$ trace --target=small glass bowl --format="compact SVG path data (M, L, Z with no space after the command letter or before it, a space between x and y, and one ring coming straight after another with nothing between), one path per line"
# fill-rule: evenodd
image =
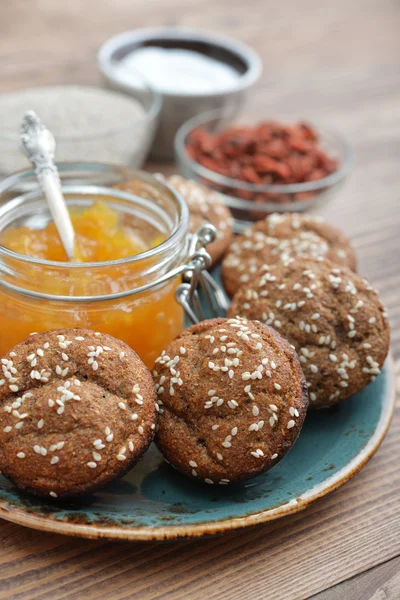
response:
M200 126L213 134L233 126L229 113L222 111L211 111L188 120L182 125L175 136L175 152L178 168L185 177L200 181L207 186L219 192L224 202L231 210L235 219L235 231L241 231L252 223L263 218L273 212L302 212L319 207L329 201L340 187L353 168L354 160L353 151L347 142L339 133L317 127L320 146L331 156L337 159L339 164L338 169L330 175L318 180L293 184L253 184L243 181L227 177L209 169L192 159L186 151L186 142L191 133ZM254 200L244 199L243 196L255 196Z
M74 161L87 162L97 162L118 164L135 169L141 167L148 155L154 138L162 103L161 96L149 87L143 77L138 74L143 86L134 97L143 109L143 115L136 118L130 122L112 128L94 129L82 134L73 130L69 134L60 133L43 119L45 124L51 129L56 141L56 159L60 162ZM7 175L30 167L30 163L21 152L20 148L19 131L9 127L7 123L6 115L2 115L4 120L0 126L0 175ZM107 92L104 88L80 83L78 78L63 76L54 76L54 67L50 71L50 76L45 78L46 86L37 86L33 77L28 79L24 86L16 85L6 85L7 92L0 97L8 95L10 100L15 93L26 92L26 88L33 89L38 95L42 90L45 95L50 88L61 94L64 89L73 87L92 92ZM133 97L122 93L119 89L108 92L124 98L129 102ZM35 109L41 118L40 107L40 101L37 97L36 102L38 106L26 105L26 110ZM85 102L92 102L91 95ZM0 91L5 88L0 85ZM80 111L78 105L75 110Z

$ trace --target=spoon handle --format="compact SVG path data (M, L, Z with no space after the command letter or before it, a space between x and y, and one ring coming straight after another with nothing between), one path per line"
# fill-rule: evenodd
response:
M38 177L42 190L46 197L51 214L60 237L66 253L69 260L73 260L74 256L75 238L75 234L70 217L61 189L58 179L53 173L45 171Z
M75 234L65 200L63 196L57 168L54 162L55 146L56 146L54 137L50 131L44 127L37 115L32 111L28 111L23 118L20 137L22 150L35 167L35 172L40 186L46 198L50 211L69 261L74 259Z

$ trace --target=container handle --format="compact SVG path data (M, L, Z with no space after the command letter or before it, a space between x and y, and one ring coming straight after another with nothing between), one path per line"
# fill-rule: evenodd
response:
M229 306L229 301L223 289L211 276L207 269L210 267L212 262L211 257L206 250L206 246L216 239L217 232L214 226L210 224L203 224L192 235L189 246L189 259L184 271L183 278L183 282L176 288L176 301L182 305L186 315L193 324L198 323L207 318L212 318L225 316Z

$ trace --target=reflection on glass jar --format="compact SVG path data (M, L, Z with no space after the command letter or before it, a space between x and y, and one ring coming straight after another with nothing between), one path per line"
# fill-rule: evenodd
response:
M109 261L109 248L104 247L97 255L96 262L71 263L47 259L55 256L49 231L50 215L45 201L36 183L32 172L25 172L4 180L0 185L0 242L5 245L0 247L0 303L2 308L0 318L0 356L32 332L65 327L84 327L108 333L124 341L137 352L150 367L159 353L184 327L183 308L175 301L175 291L181 280L180 276L187 254L188 209L182 199L169 188L150 175L104 165L59 164L64 194L69 208L78 219L99 202L112 214L116 215L125 232L129 232L141 253ZM47 235L48 247L40 249L39 258L24 254L30 231L38 239ZM128 180L134 181L136 194L128 193L115 187ZM92 242L102 239L101 227L106 227L107 221L99 224L98 236ZM101 260L102 252L108 257L106 261ZM21 232L26 236L21 244Z

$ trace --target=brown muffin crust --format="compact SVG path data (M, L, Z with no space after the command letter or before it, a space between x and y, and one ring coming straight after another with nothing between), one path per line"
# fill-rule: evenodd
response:
M153 372L160 405L160 412L156 443L167 461L186 475L207 483L225 484L253 477L277 463L293 445L302 427L308 403L305 381L296 353L284 339L270 327L243 319L220 319L204 321L187 329L170 344L157 360Z
M242 234L236 237L222 263L222 281L227 292L231 297L244 284L265 264L269 265L301 256L327 258L340 265L347 266L354 271L356 267L356 257L348 239L338 230L325 222L322 217L288 213L280 214L274 213L250 227Z
M151 374L136 353L125 344L109 335L83 329L64 329L32 335L12 349L1 361L3 377L0 381L0 470L21 489L40 495L63 497L94 491L132 467L141 457L153 439L156 420L156 397Z
M345 267L339 267L329 260L301 258L286 264L266 266L244 287L239 290L233 299L229 314L259 320L277 329L297 350L308 385L311 408L325 408L339 403L362 389L378 375L388 353L390 335L386 312L376 291L363 279Z
M188 205L190 213L190 218L189 229L192 234L202 225L206 223L210 223L215 226L217 233L217 237L215 241L207 245L207 251L210 255L212 259L212 267L219 262L230 246L233 234L233 219L230 211L221 200L217 193L196 182L176 174L166 178L166 183L178 191L183 197Z

